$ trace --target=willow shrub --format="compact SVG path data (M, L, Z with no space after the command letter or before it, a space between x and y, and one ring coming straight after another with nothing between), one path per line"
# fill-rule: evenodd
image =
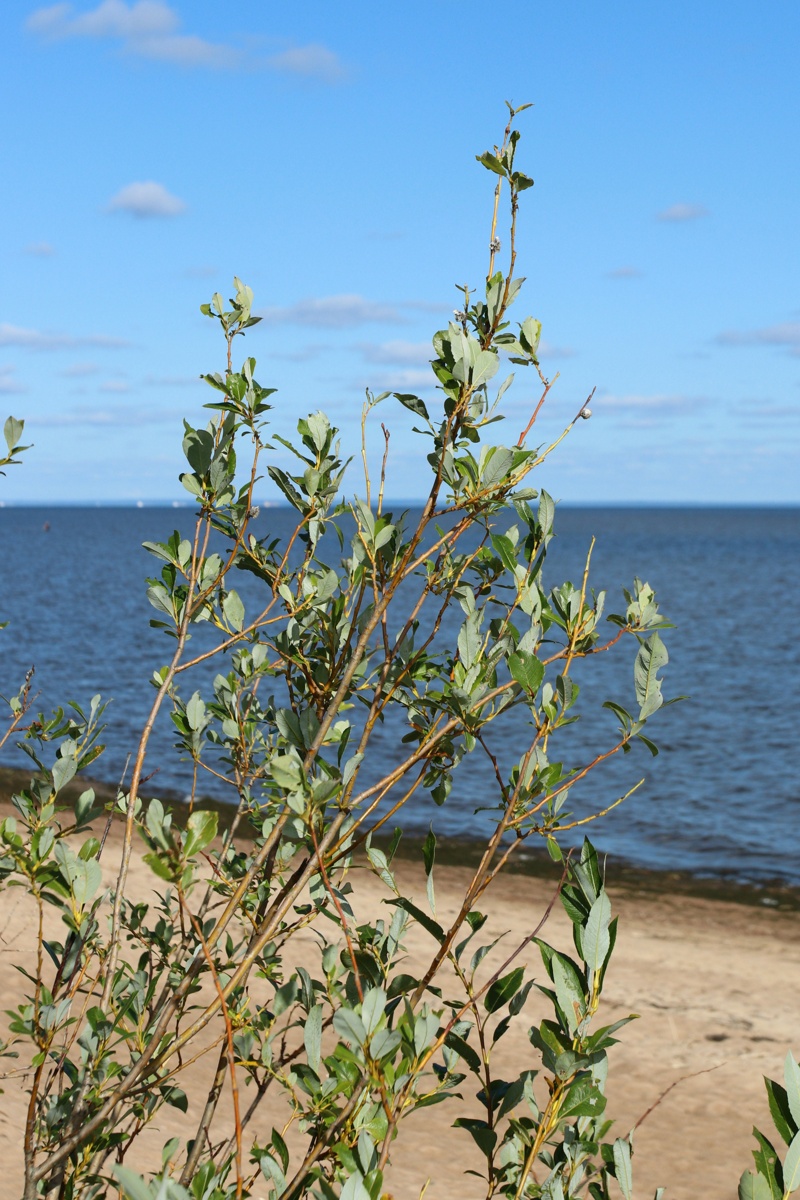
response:
M26 1197L220 1200L235 1196L378 1200L393 1147L410 1113L443 1101L484 1162L480 1180L455 1173L436 1194L515 1197L632 1197L631 1141L611 1134L604 1094L609 1052L624 1022L596 1023L617 927L594 847L563 858L558 835L580 823L568 813L571 795L603 761L638 744L657 752L645 729L662 704L663 620L649 586L635 579L620 611L604 616L605 595L589 589L589 557L581 581L546 587L544 569L556 513L551 497L528 486L534 472L557 445L534 445L537 417L551 386L538 363L539 320L508 320L524 281L515 274L517 210L532 180L515 166L518 139L513 108L501 145L477 160L495 177L487 281L434 337L432 368L440 394L433 412L417 395L392 394L412 415L430 488L419 518L386 508L389 438L377 480L367 472L366 425L389 394L367 395L362 422L363 491L351 501L336 430L321 411L298 421L294 474L272 463L266 435L272 390L258 384L252 357L234 371L233 345L255 322L252 291L238 281L228 307L217 293L202 311L217 322L227 348L225 371L204 377L215 393L207 426L185 426L183 484L196 502L194 533L146 545L160 569L146 593L166 636L167 662L154 672L152 709L132 758L132 778L105 819L122 818L118 840L95 837L103 810L91 788L76 792L73 782L102 752L100 700L29 720L28 684L10 702L10 726L36 770L0 827L2 884L26 888L35 911L54 905L64 922L63 942L46 939L40 919L38 954L3 1044L28 1101L22 1140ZM489 832L455 920L442 924L435 912L433 834L422 846L428 900L408 895L392 866L398 842L374 837L401 822L403 806L415 793L445 805L460 769L473 756L488 756L495 782ZM521 846L544 839L556 863L557 890L573 928L574 954L556 951L533 930L511 953L479 943L489 886ZM570 764L568 728L578 715L575 661L628 648L632 657L631 694L607 702L617 731L589 760ZM770 1103L789 1150L783 1167L764 1137L741 1196L787 1196L799 1179L800 1072L790 1059L785 1089L770 1084ZM170 708L182 753L195 765L192 804L183 818L140 793L148 739L161 706ZM520 438L508 445L488 437L514 375L493 383L506 358L541 383L541 395ZM264 466L297 515L287 543L253 534L253 493ZM532 985L550 1014L528 1028L530 1060L509 1080L494 1074L491 1048L528 1013ZM518 760L506 770L492 752L493 731L517 709L531 730ZM180 1110L186 1130L149 1163L138 1141L166 1105ZM228 828L196 800L205 769L225 779L236 808ZM372 735L388 713L405 725L402 759L387 771ZM129 864L143 838L154 887L148 897L129 894ZM376 874L385 894L380 912L359 912L358 871ZM416 926L428 941L428 961L419 975L408 975L404 943ZM235 586L240 570L257 577L260 600L248 612ZM193 669L219 658L212 694L192 690ZM294 938L312 929L317 966L298 966ZM99 860L119 845L115 887L103 890ZM535 982L517 961L533 940L544 970ZM507 256L500 268L499 204L504 193L509 206ZM21 421L8 421L6 465L20 449ZM455 645L439 633L447 611L461 612ZM276 1122L268 1136L253 1137L262 1103ZM206 1085L183 1090L183 1072L191 1064ZM201 622L210 634L194 652L188 639Z

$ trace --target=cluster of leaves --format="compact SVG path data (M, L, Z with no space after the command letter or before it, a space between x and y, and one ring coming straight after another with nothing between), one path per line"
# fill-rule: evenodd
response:
M784 1065L784 1086L770 1079L765 1079L769 1108L776 1130L787 1149L783 1161L772 1143L756 1127L752 1130L758 1146L753 1152L756 1168L756 1172L745 1172L740 1180L738 1192L739 1200L786 1200L800 1189L800 1068L792 1054L788 1052Z
M100 754L101 702L21 723L28 701L10 713L36 771L0 828L2 882L25 888L37 915L38 955L24 1001L12 1015L3 1052L18 1055L27 1098L24 1198L89 1199L119 1188L133 1200L221 1200L253 1194L323 1200L379 1200L400 1127L411 1112L474 1091L474 1105L455 1120L477 1149L485 1196L609 1199L632 1194L630 1139L609 1137L604 1090L608 1051L620 1026L593 1026L617 932L596 854L587 841L577 860L564 862L558 836L584 822L569 815L569 794L610 757L640 745L657 752L645 728L662 704L663 620L649 585L635 579L619 612L605 615L605 593L589 589L591 546L581 581L545 586L545 562L554 533L555 503L527 480L557 444L527 445L549 388L538 361L539 321L527 316L513 328L507 314L523 283L515 274L517 201L532 181L515 167L514 109L501 145L479 159L497 178L486 283L433 338L432 369L441 395L436 413L418 396L391 394L419 420L431 485L420 516L389 511L383 501L391 459L388 433L378 481L366 472L368 418L390 395L367 395L362 424L363 496L342 500L346 468L335 430L321 411L298 421L296 441L273 436L299 463L292 472L268 460L267 471L298 516L287 542L256 532L254 502L272 390L257 383L254 358L233 370L233 341L255 323L252 292L238 280L229 307L218 294L202 311L220 324L227 348L226 371L204 377L216 393L206 427L185 426L183 484L198 505L193 534L145 544L160 570L147 584L154 625L167 635L167 661L153 672L153 706L133 756L131 778L105 813L89 788L70 800L73 779ZM435 910L433 833L423 847L428 910L405 888L394 867L399 834L381 841L415 793L446 805L460 764L472 754L487 759L496 782L490 832L455 919L442 925ZM469 949L485 921L478 904L518 847L539 838L563 866L558 891L573 927L574 957L532 934L497 966L496 944ZM611 699L608 740L586 761L571 761L564 733L581 712L573 663L628 644L633 650L632 697ZM193 769L192 804L184 817L140 793L150 732L162 705L171 712L179 749ZM544 389L525 430L511 445L484 441L514 376L489 393L504 358L534 371ZM531 1010L534 996L550 1015L529 1025L531 1061L511 1080L493 1074L492 1047ZM125 1159L166 1105L182 1111L189 1136L171 1139L145 1176ZM375 729L390 713L405 724L399 764L368 774ZM230 791L232 824L220 835L216 815L195 804L205 772ZM531 735L516 762L502 762L496 736L511 713L524 713ZM143 839L154 891L132 896L128 874L136 837ZM360 912L357 873L367 870L385 888L383 915ZM509 256L505 272L496 268L500 187L510 192ZM193 669L217 654L221 665L210 695L192 689ZM411 974L406 948L412 930L429 938L429 961ZM535 942L541 954L545 982L534 982L518 959ZM256 577L258 601L250 612L234 583L240 570ZM293 947L311 929L317 966L302 967ZM113 888L102 886L101 857L120 844ZM207 1064L205 1090L181 1088L187 1070ZM447 612L459 612L457 637L440 636ZM48 911L61 915L63 941L49 934ZM190 637L201 625L208 634L201 650L190 652ZM247 471L236 461L249 448Z

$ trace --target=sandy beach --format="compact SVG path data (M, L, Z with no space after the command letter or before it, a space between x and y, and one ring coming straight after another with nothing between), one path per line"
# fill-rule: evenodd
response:
M635 1134L635 1195L650 1198L658 1184L665 1186L670 1200L726 1200L735 1194L740 1171L751 1165L752 1124L771 1134L762 1075L781 1078L786 1049L800 1050L797 1001L800 994L799 915L774 906L686 894L668 895L652 877L648 888L623 880L609 888L620 919L620 932L600 1015L604 1024L635 1011L641 1018L622 1031L620 1044L610 1052L609 1110L619 1134L624 1134L655 1104ZM479 1181L463 1173L481 1164L467 1134L450 1126L459 1112L447 1103L419 1113L403 1125L385 1187L394 1200L415 1200L427 1179L431 1180L425 1200L454 1200L485 1195ZM493 936L507 931L508 946L520 941L538 921L551 898L557 873L551 879L518 874L498 880L481 907L490 914L487 932ZM32 910L20 888L4 892L0 921L0 1011L18 1003L21 978L13 967L33 963ZM0 1105L0 1200L18 1200L21 1189L21 1132L25 1099L20 1082L4 1079ZM510 1077L536 1061L525 1030L545 1012L534 988L525 1007L529 1018L499 1043L493 1062L495 1075ZM455 914L468 875L464 868L443 865L435 870L439 920ZM376 912L387 892L379 880L362 869L352 874L357 912ZM186 1117L172 1109L162 1110L154 1136L158 1148L171 1135L186 1136ZM569 946L568 922L557 906L542 935L557 946ZM149 870L136 860L131 875L131 895L145 897L153 884ZM413 862L402 862L397 871L409 886L424 896L424 874ZM427 935L417 930L408 941L409 969L428 952ZM202 1060L182 1086L204 1088L213 1065ZM114 829L103 872L111 883L118 832ZM524 956L539 981L544 977L537 951ZM309 936L297 945L298 963L313 947ZM14 1061L6 1058L2 1071L13 1070Z

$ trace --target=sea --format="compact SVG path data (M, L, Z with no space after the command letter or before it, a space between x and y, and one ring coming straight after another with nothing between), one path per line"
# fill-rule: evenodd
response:
M567 808L575 822L606 808L642 778L640 788L612 813L563 835L565 844L588 835L601 850L635 867L743 882L800 885L800 777L796 764L800 685L800 508L578 507L559 506L545 566L545 586L580 582L591 538L596 538L589 585L607 591L606 612L624 612L623 590L637 576L653 585L662 610L675 627L663 634L670 660L664 674L664 696L685 698L660 710L647 725L660 753L654 758L641 743L595 770L570 793ZM29 667L34 667L35 710L47 712L69 700L86 707L95 693L107 700L104 754L91 770L110 783L121 778L154 695L149 676L170 656L172 641L152 626L144 579L159 568L141 544L191 530L190 508L56 507L0 508L0 620L10 622L0 633L0 695L16 693ZM613 744L616 724L602 702L609 698L634 708L632 637L622 648L576 666L580 719L552 740L550 758L577 768ZM440 808L424 793L409 801L402 824L413 834L432 828L443 838L481 838L490 826L498 794L492 767L486 755L472 754L455 771L452 793ZM155 727L147 759L148 793L182 797L190 788L191 768L174 747L174 729L165 712ZM488 740L502 770L519 760L531 735L522 712L492 726ZM373 760L382 771L401 760L403 719L392 718L376 729ZM285 537L292 526L291 509L266 506L255 522L257 536ZM235 582L247 608L255 608L262 584L242 571ZM207 692L219 664L201 668L187 689ZM27 760L11 741L0 753L0 765L22 766ZM210 776L203 785L205 793L225 799L225 789ZM455 638L461 617L457 611L441 636Z

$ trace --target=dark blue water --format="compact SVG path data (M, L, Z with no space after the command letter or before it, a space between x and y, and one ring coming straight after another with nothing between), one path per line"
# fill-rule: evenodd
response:
M547 587L570 579L578 585L590 537L597 535L591 582L610 593L606 611L625 611L619 590L637 574L654 586L663 609L678 628L664 635L672 658L666 673L665 696L687 693L692 699L660 711L648 727L662 752L653 760L642 746L591 775L569 800L577 817L606 806L644 774L647 782L629 801L588 830L596 844L637 865L754 880L780 879L800 885L800 788L794 763L797 715L800 710L800 649L795 622L800 585L800 509L560 509L546 567ZM165 539L176 525L189 531L189 510L138 509L0 509L0 617L12 623L0 636L0 694L15 692L29 665L34 664L39 709L73 698L85 705L95 692L114 699L107 712L106 749L95 774L113 781L120 775L152 700L149 674L168 659L170 642L151 627L143 579L158 570L140 542ZM550 756L575 767L614 742L615 720L597 706L610 696L633 708L632 645L622 656L603 655L580 671L582 720L562 733ZM479 836L488 818L473 811L495 797L489 762L474 755L456 772L452 796L440 810L426 797L411 802L405 819L423 829L431 821L444 833ZM152 790L187 792L191 774L174 749L171 723L166 718L157 725L148 758ZM529 732L521 716L493 736L492 747L503 766L520 759ZM383 769L400 759L402 730L389 722L375 733ZM285 534L292 518L287 510L267 508L259 519L257 533ZM243 574L236 588L255 603L259 582ZM23 756L7 745L2 761L19 766ZM218 667L206 671L206 686Z

